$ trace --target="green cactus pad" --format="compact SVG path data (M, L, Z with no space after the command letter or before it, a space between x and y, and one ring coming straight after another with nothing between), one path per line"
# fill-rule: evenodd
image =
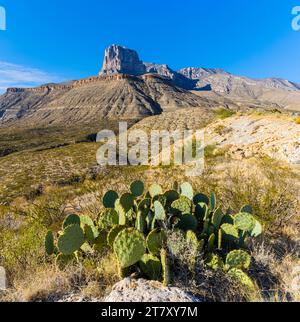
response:
M214 246L216 238L215 234L211 234L208 240L208 244L207 247L208 252L212 252L213 251L215 246Z
M255 225L256 224L255 219L251 214L245 213L238 213L234 218L234 224L236 228L244 232L250 232L254 229Z
M207 267L211 269L216 271L219 270L223 269L224 265L224 264L221 258L216 254L211 253L209 254L208 254L205 260L205 263Z
M58 269L64 271L67 266L72 264L75 260L75 256L72 254L73 255L69 255L59 254L56 258L55 264Z
M195 205L199 204L200 203L205 203L208 207L210 200L209 202L209 198L206 195L202 194L197 194L193 197L193 201Z
M187 182L183 183L180 187L181 195L186 197L191 200L193 200L194 194L192 186Z
M212 211L215 211L217 204L216 194L214 193L212 193L210 199L210 207Z
M174 201L171 205L171 209L172 213L179 215L191 214L191 208L192 204L190 200L186 197L185 196L181 196L179 199Z
M119 202L120 206L124 209L125 213L129 212L133 206L134 204L134 197L133 195L129 193L126 193L122 195Z
M253 282L249 276L240 269L234 268L233 268L229 270L228 275L239 282L240 283L245 286L251 290L254 290L255 288L255 286Z
M178 199L179 199L180 196L178 192L174 190L170 190L166 192L164 193L166 194L164 194L167 200L167 202L169 205L174 201Z
M233 250L227 255L226 260L226 265L227 265L231 268L248 269L250 265L251 261L251 256L246 252L242 250Z
M114 242L113 248L115 253L122 268L128 267L138 262L146 252L146 244L145 240L144 235L135 229L129 228L121 231L117 236Z
M205 203L198 203L196 206L195 210L195 214L196 216L199 220L203 220L207 219L209 214L209 210L207 204Z
M109 246L113 248L113 244L115 240L115 239L120 232L124 229L125 229L125 226L119 225L114 225L116 226L112 227L107 236L107 242Z
M242 207L240 211L240 213L247 213L253 215L253 209L250 205L246 205Z
M72 225L80 225L80 218L79 216L75 214L72 214L68 216L63 223L63 229L64 229L69 226Z
M216 229L219 229L220 226L224 215L223 214L222 210L219 208L215 210L212 217L212 223Z
M144 233L147 229L146 215L141 211L139 211L137 215L135 226L136 229L142 233Z
M94 253L94 249L90 246L90 244L86 242L87 243L85 243L81 246L81 250L86 254L92 254Z
M82 227L83 227L85 226L83 225L94 226L94 222L93 221L90 217L86 215L82 215L81 217L80 215L80 222Z
M164 231L163 230L155 229L151 231L147 237L146 242L148 250L154 255L158 255L166 240L166 235Z
M84 233L82 229L79 225L71 225L66 228L61 236L59 237L58 242L58 248L61 253L65 255L70 255L74 253L76 251L80 249L80 248L83 244L85 240L84 235Z
M192 249L194 254L196 253L197 254L202 252L204 245L204 240L198 240L197 236L194 231L189 230L186 234L186 240L189 245Z
M224 240L233 241L234 241L239 238L239 234L237 229L236 228L236 227L230 224L223 224L221 227L222 233L222 237Z
M98 224L100 229L103 229L108 230L113 226L119 224L119 215L116 210L111 208L107 208L100 214Z
M198 222L197 218L193 215L189 214L186 214L181 216L178 224L177 227L178 228L185 231L192 230L192 231L196 231L198 226Z
M144 184L143 182L138 180L139 181L136 181L132 183L130 188L131 192L134 196L139 197L142 195L143 195L144 191Z
M263 231L263 230L262 226L259 221L256 220L255 222L255 226L251 232L251 237L257 237L261 235Z
M94 243L96 238L98 237L99 233L97 228L93 226L88 225L84 225L84 231L86 240L91 244L93 244Z
M55 248L54 241L54 237L52 231L48 231L45 238L45 247L47 255L51 256L52 255L54 254Z
M116 201L119 197L117 193L115 191L111 190L112 191L108 191L104 196L102 201L105 208L113 208L115 207L115 203Z
M169 261L167 251L164 249L162 249L160 254L161 258L162 272L163 280L163 284L166 288L171 282L171 274L169 265Z
M93 246L94 250L101 253L101 252L106 251L108 245L107 240L108 233L106 231L102 230L101 232L100 230L98 237L96 238Z
M166 214L163 206L159 201L155 201L154 204L155 219L157 220L161 220L162 221L166 219Z
M144 254L140 261L139 260L139 265L142 271L149 279L154 280L160 280L161 278L162 270L162 266L160 260L155 256L151 254Z
M163 193L163 191L160 185L156 184L154 184L150 186L149 191L150 196L153 198L158 195L162 195Z

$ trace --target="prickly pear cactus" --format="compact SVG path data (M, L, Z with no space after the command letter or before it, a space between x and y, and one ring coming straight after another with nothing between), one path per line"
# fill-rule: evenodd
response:
M136 221L136 225L135 228L142 233L144 233L145 232L147 228L146 215L141 211L139 211L137 215Z
M152 184L154 185L151 185L149 189L149 193L151 197L152 198L153 198L158 195L162 195L163 193L163 191L161 186L157 184Z
M228 271L228 275L240 283L244 286L248 288L249 290L253 291L255 290L255 286L253 282L249 276L240 269L236 268L233 268Z
M166 198L167 204L169 205L173 204L171 203L178 199L180 195L179 194L177 191L173 190L170 190L166 192L165 191L164 195Z
M107 242L109 246L113 248L113 244L117 235L124 229L125 229L125 226L120 225L116 225L112 227L107 236Z
M79 250L85 241L84 233L82 229L79 225L71 225L66 228L61 236L59 237L58 242L58 248L61 253L65 255L70 255L74 253L75 251Z
M108 230L113 226L118 224L119 222L119 215L116 210L111 208L107 208L101 213L99 217L98 224L100 229Z
M171 209L172 213L180 215L190 214L191 213L191 209L192 203L187 197L183 196L180 197L180 198L174 201L171 205Z
M186 197L191 200L193 200L194 194L192 186L187 182L183 183L180 187L180 189L181 195Z
M212 217L212 223L216 229L219 229L220 226L224 215L221 209L219 208L215 210Z
M154 204L155 219L157 220L161 220L162 221L166 219L166 215L165 210L163 206L159 201L155 201Z
M158 255L161 249L166 241L166 234L163 230L155 229L151 231L147 237L146 241L148 250L154 255Z
M176 227L184 231L190 231L188 230L196 231L198 226L198 222L196 217L194 215L190 214L185 214L181 216L180 215L180 219L177 226Z
M80 223L80 218L79 216L75 214L72 214L68 216L63 223L63 229L64 229L69 226L72 225L76 225L74 224L80 225L81 221Z
M250 232L254 229L255 225L255 219L251 214L247 213L238 213L234 218L234 224L236 228L244 232Z
M166 288L171 282L171 280L169 262L167 252L165 249L162 249L160 254L161 258L162 269L163 277L163 284Z
M133 195L129 193L126 193L122 195L119 202L121 207L124 209L125 213L129 212L133 206L134 204L134 197Z
M47 255L51 256L52 255L54 254L55 248L54 241L54 237L52 231L48 231L45 238L45 247Z
M231 242L235 241L239 238L239 234L238 231L235 226L234 226L230 224L223 224L221 227L222 234L222 238L227 241L231 241Z
M159 259L155 256L151 254L144 254L139 263L139 265L142 271L149 279L154 280L161 280L162 274L162 265Z
M246 269L248 269L250 265L251 261L251 256L246 252L242 250L234 250L229 253L226 258L226 265L231 268Z
M112 190L110 191L108 191L104 196L102 201L105 208L114 208L116 200L119 198L118 193Z
M136 181L132 183L130 188L131 192L135 197L139 197L143 195L144 191L144 186L143 182L138 180L139 181Z
M128 228L123 230L119 233L115 239L113 247L121 267L125 268L135 264L142 258L146 251L146 244L145 240L144 235L135 229L132 228Z
M223 269L224 265L223 261L222 260L217 254L209 253L206 258L205 261L205 265L209 268L216 271L216 270L220 270Z
M200 204L198 203L203 203L207 205L208 207L209 205L210 200L209 199L206 195L199 193L197 194L193 197L193 201L195 205Z

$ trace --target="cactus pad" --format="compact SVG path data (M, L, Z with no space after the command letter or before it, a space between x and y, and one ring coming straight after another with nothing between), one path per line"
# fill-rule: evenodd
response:
M79 216L75 214L72 214L68 216L63 223L63 229L64 229L69 226L72 225L76 225L74 224L80 225L80 218Z
M113 244L117 235L124 229L125 229L125 227L121 225L116 225L112 227L107 236L107 242L110 247L113 247Z
M254 228L256 223L254 218L251 214L245 213L238 213L234 218L234 223L235 227L244 232L251 232Z
M153 198L158 195L162 195L163 193L163 191L160 185L156 184L154 184L150 186L149 191L151 197Z
M186 197L191 200L193 200L194 194L192 186L187 182L183 183L180 187L181 195Z
M192 204L190 200L186 197L185 196L181 196L179 199L174 201L171 206L172 210L173 213L176 214L180 215L189 214L191 213L191 208Z
M162 267L160 260L155 256L151 254L144 254L139 263L139 265L142 271L149 279L154 280L159 280L161 279Z
M121 231L117 236L114 242L113 248L115 253L122 268L128 267L138 262L146 252L146 244L145 240L144 235L135 229L129 228Z
M59 237L58 242L58 248L61 253L65 255L70 255L74 253L76 251L80 249L80 248L83 244L85 240L83 231L79 225L71 225L66 228L61 236Z
M138 180L139 181L136 181L132 183L130 188L131 192L134 196L139 197L142 195L143 195L144 191L144 186L143 182Z
M242 250L234 250L229 253L226 258L226 265L227 265L231 268L248 269L250 265L251 261L251 256L246 252Z
M221 227L222 233L222 237L224 240L233 241L234 241L239 238L238 229L237 231L236 227L230 224L223 224Z
M116 200L120 197L118 195L115 191L111 190L112 191L108 191L104 196L102 201L105 208L114 208Z
M154 255L158 255L166 240L166 235L164 231L163 230L155 229L151 231L147 237L146 241L148 250Z
M166 219L166 214L163 206L159 201L155 201L154 203L155 217L156 220L160 220L162 221Z
M52 231L48 231L45 238L45 245L46 253L50 256L54 254L55 248L54 241L54 237Z
M111 227L118 224L119 222L119 215L116 210L111 208L107 208L100 214L98 223L100 228L101 229L109 230Z

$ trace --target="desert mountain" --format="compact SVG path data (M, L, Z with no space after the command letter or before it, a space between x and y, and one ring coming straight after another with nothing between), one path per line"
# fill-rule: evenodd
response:
M102 68L98 76L59 84L48 84L35 88L9 88L5 94L0 97L0 125L5 126L17 124L32 126L41 126L63 124L86 123L103 119L136 119L184 108L201 108L207 112L213 108L222 107L240 109L256 107L270 109L276 108L300 111L300 85L285 80L272 78L259 80L233 75L221 69L195 68L185 68L175 72L167 65L142 62L136 51L117 45L113 45L106 49Z

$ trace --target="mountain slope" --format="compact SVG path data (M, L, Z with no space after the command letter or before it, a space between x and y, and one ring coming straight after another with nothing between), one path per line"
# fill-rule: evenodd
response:
M30 126L37 124L42 125L49 125L83 123L105 119L126 119L141 118L146 116L159 114L164 111L175 110L180 108L195 107L207 108L217 106L219 102L200 97L184 89L177 87L168 79L155 75L148 75L137 77L121 75L106 77L94 77L89 79L78 81L66 86L50 85L32 89L11 89L5 94L0 97L0 125L13 125L17 123Z

